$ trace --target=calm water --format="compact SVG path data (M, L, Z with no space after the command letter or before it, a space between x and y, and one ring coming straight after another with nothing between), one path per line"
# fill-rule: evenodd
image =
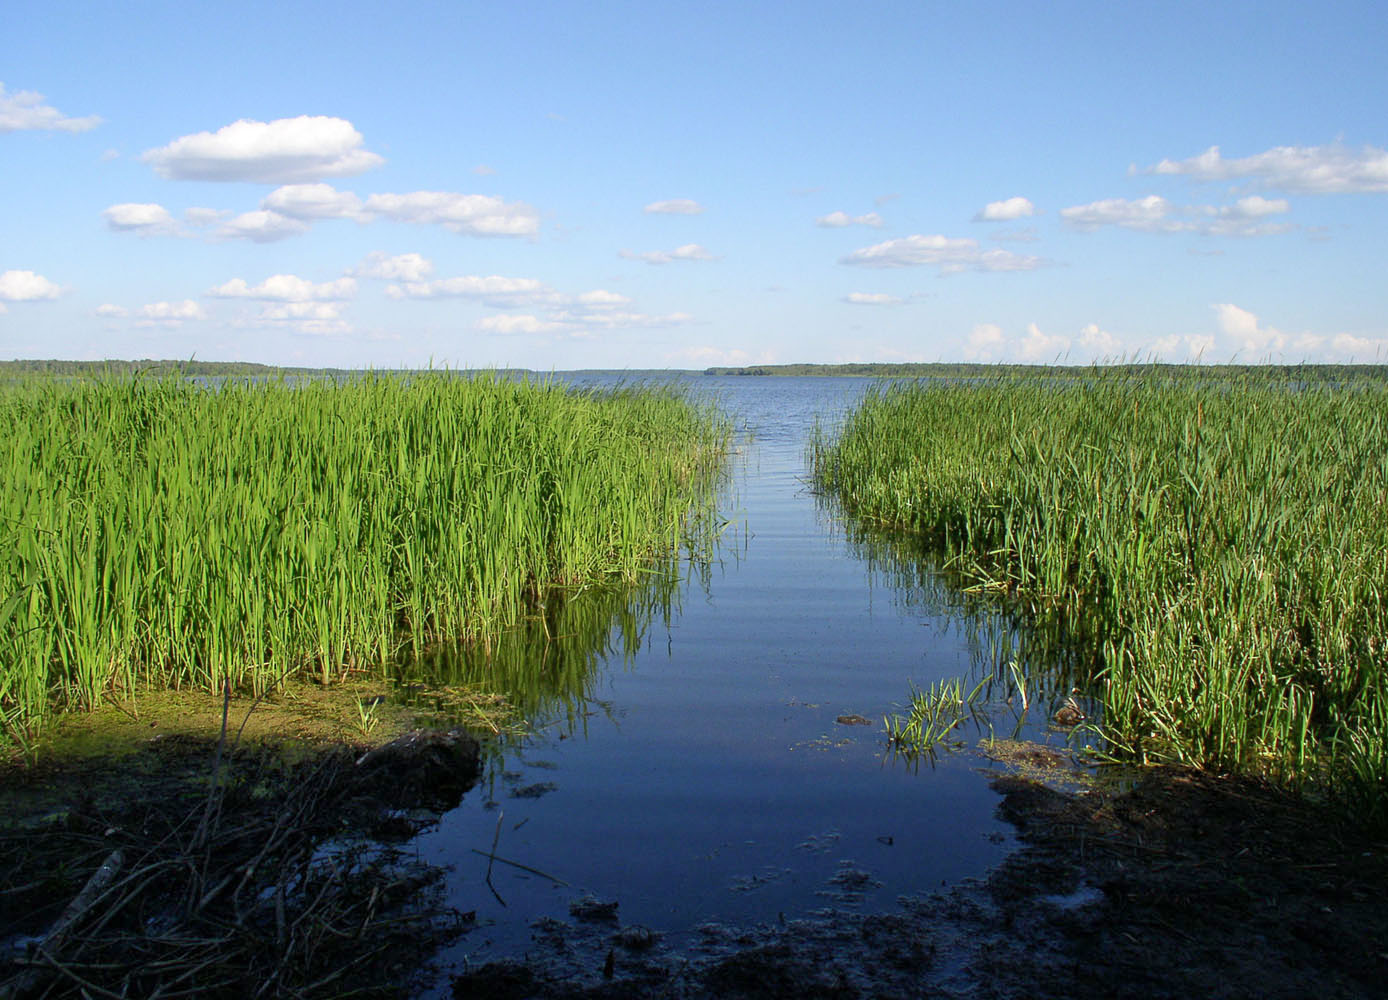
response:
M419 843L424 858L452 865L451 899L461 910L476 910L480 926L458 946L473 960L524 951L532 922L543 915L568 919L568 902L585 891L620 903L620 917L676 938L704 921L770 921L831 904L887 909L897 897L983 873L1010 849L1012 830L993 816L998 797L986 785L987 761L970 751L946 755L932 766L894 759L884 740L882 715L905 708L912 686L978 672L980 638L1000 628L997 619L969 616L927 568L888 556L848 537L844 526L808 487L804 448L816 421L835 421L869 383L855 378L694 378L696 391L715 394L746 430L724 511L731 522L715 564L704 574L689 566L680 585L637 597L596 594L579 598L494 651L495 664L455 662L439 668L465 678L491 669L533 713L539 731L503 750L489 766L486 781ZM497 863L486 886L487 852L496 836L496 853L563 882ZM842 726L835 718L852 712L872 720L872 726Z

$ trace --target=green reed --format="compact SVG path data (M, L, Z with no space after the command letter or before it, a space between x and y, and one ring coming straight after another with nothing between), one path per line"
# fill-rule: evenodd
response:
M0 499L0 713L11 733L42 719L54 707L94 706L110 691L187 684L219 691L224 682L259 692L287 674L309 668L328 677L346 665L382 663L441 639L485 639L520 618L550 585L641 578L657 555L671 552L709 504L729 432L723 417L672 390L644 387L580 393L552 383L435 372L403 377L369 375L346 381L230 381L212 389L179 379L29 380L0 386L0 467L7 481Z
M812 448L816 475L857 517L909 528L948 558L948 567L973 590L1007 595L1037 627L1059 636L1091 666L1084 682L1102 709L1101 729L1116 751L1132 759L1248 769L1343 793L1373 819L1388 820L1388 506L1388 387L1382 380L1316 378L1313 371L1296 383L1208 369L1145 374L1087 371L1065 380L1002 378L972 383L894 384L868 394L837 436L820 435Z

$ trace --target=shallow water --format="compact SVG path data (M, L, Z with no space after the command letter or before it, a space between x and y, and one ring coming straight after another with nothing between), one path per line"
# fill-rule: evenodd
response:
M832 423L871 382L854 378L688 378L698 393L714 393L746 428L725 509L730 522L714 565L705 573L690 567L680 586L632 598L595 594L578 597L537 627L560 640L548 646L534 628L493 652L518 702L529 708L539 730L492 761L485 782L417 844L424 859L451 865L450 901L463 911L476 910L478 927L462 939L456 955L474 961L520 953L530 941L532 921L545 916L569 919L569 903L583 893L618 902L622 924L642 924L675 940L706 921L753 922L792 917L826 905L887 909L900 894L924 892L987 871L1013 844L1012 829L994 816L997 797L986 784L987 761L968 749L917 765L892 756L883 732L883 715L904 710L912 691L941 678L980 676L989 636L1006 632L999 618L964 606L928 567L850 539L846 528L807 486L805 447L817 419ZM464 677L488 669L485 664L456 662L441 669ZM998 704L995 724L1011 728L1015 714ZM872 725L843 725L836 718L863 715ZM494 838L496 855L524 867L489 863Z

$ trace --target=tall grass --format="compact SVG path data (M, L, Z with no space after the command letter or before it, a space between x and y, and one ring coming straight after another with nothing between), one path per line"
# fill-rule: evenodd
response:
M821 435L812 448L816 475L854 514L918 531L973 588L1010 595L1038 626L1061 635L1090 662L1089 691L1102 704L1104 730L1118 750L1135 759L1257 770L1296 784L1334 788L1379 822L1388 820L1388 386L1380 380L1282 382L1197 369L1184 376L1091 372L1064 382L1003 378L972 384L896 384L869 394L836 438Z
M216 690L225 682L256 691L304 667L330 674L346 664L382 662L438 639L485 639L516 619L551 584L640 577L656 554L678 545L692 508L708 503L728 431L722 417L669 390L627 388L604 393L567 391L562 385L431 373L408 377L368 376L348 381L228 382L213 389L183 380L22 381L0 387L0 471L0 711L11 730L41 720L53 707L92 706L113 689L190 684Z

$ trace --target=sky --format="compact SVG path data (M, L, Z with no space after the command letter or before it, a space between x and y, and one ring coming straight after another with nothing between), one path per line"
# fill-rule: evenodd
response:
M334 367L676 368L806 362L1388 362L1388 7L1378 3L1180 2L582 3L78 3L8 4L0 37L0 358L168 358Z

